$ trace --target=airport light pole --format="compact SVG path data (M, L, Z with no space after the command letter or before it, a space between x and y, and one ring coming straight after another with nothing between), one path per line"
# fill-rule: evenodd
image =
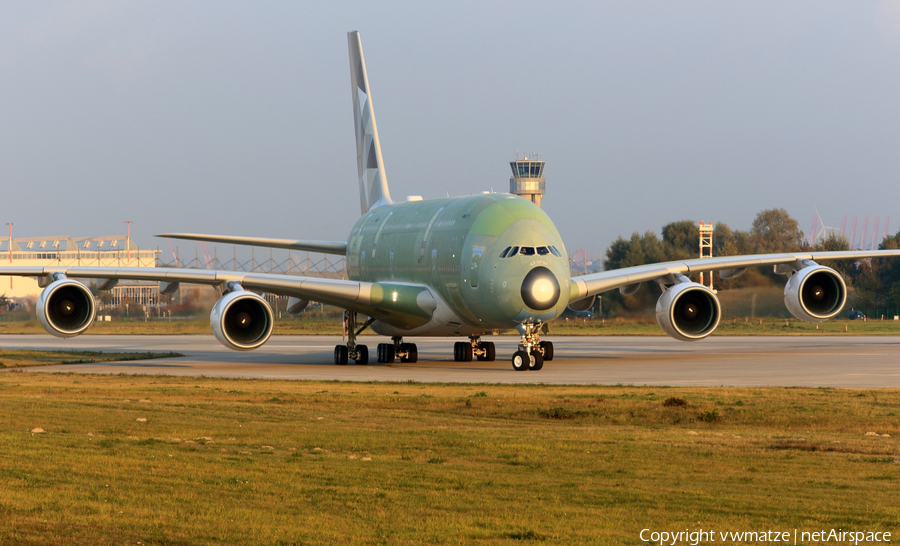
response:
M134 221L132 221L128 220L123 222L126 223L127 227L126 245L127 253L127 260L130 264L130 247L131 243L130 238L130 226L133 222Z
M12 265L13 260L12 251L13 240L12 235L12 226L16 224L10 222L6 224L9 228L9 242L8 246L9 254L9 260ZM13 290L13 278L14 277L10 276L10 289Z
M10 222L6 224L9 228L9 260L11 264L12 262L12 246L13 242L12 233L12 226L16 224Z

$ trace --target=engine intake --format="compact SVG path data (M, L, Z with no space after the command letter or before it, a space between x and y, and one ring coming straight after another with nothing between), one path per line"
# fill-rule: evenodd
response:
M840 275L832 269L824 266L814 265L803 268L793 274L785 285L784 294L785 305L791 314L798 319L808 322L820 322L834 317L842 310L846 302L847 294L846 284Z
M52 283L43 290L38 298L36 307L38 320L46 331L50 334L61 338L69 338L81 334L91 326L96 316L96 308L93 296L87 287L76 281L63 278Z
M697 283L678 283L665 290L657 302L656 311L656 316L658 324L669 336L682 341L693 341L705 338L715 330L719 323L721 316L721 308L718 299L710 289Z
M231 349L244 351L256 349L265 343L269 338L273 330L274 318L272 311L267 302L260 296L251 292L239 290L225 295L216 302L212 309L210 317L211 327L215 336L222 344Z

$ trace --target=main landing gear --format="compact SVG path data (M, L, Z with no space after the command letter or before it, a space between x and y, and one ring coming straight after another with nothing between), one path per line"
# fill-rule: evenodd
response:
M541 324L527 323L522 325L525 330L522 335L522 340L519 345L519 350L515 352L512 358L512 363L513 369L517 371L536 370L542 369L544 362L553 360L554 354L553 346L552 342L546 341L540 341L540 336Z
M336 345L334 351L334 362L338 365L346 365L352 358L358 366L368 364L369 354L367 346L355 344L357 337L376 320L370 317L362 325L358 325L358 313L345 310L343 318L348 340L346 345ZM402 337L392 337L393 343L383 343L377 345L377 362L382 363L393 363L398 358L403 362L417 363L417 345L410 343L402 343Z
M336 345L334 351L334 362L338 365L346 365L351 358L359 365L364 365L368 364L368 349L366 345L356 345L356 337L375 321L371 317L357 329L357 313L350 311L344 311L344 323L347 333L348 340L346 345Z
M496 356L494 342L482 342L479 336L470 336L469 342L456 342L454 345L454 360L458 362L468 362L473 360L473 357L480 361L494 361Z
M378 344L377 349L377 358L379 363L394 363L398 357L402 363L413 363L417 362L417 347L414 343L402 343L402 337L396 336L392 338L393 343L386 343Z

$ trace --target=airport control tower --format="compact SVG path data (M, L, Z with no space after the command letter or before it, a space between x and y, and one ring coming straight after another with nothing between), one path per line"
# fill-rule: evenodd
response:
M545 192L545 180L543 177L543 171L545 162L525 156L522 160L517 160L510 163L513 175L510 178L510 193L521 196L530 200L537 205L541 206L542 197ZM533 153L531 157L537 157Z

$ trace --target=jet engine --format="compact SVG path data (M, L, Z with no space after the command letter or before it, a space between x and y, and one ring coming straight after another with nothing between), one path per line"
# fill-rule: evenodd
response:
M669 336L682 341L693 341L705 338L715 330L719 323L721 315L721 309L718 299L710 289L700 284L688 282L676 284L667 288L657 302L656 311L656 316L658 324Z
M96 308L94 299L88 288L76 281L61 277L46 287L39 296L37 302L37 318L45 330L52 335L62 338L69 338L81 334L91 326L96 316Z
M267 302L260 295L238 288L220 298L213 307L210 315L211 327L215 336L222 344L231 349L245 351L256 349L265 343L269 338L273 330L274 318L272 311Z
M836 316L844 307L847 297L847 291L845 282L837 272L830 268L818 265L811 265L796 272L791 276L785 286L784 293L785 305L793 316L807 322L820 322Z

